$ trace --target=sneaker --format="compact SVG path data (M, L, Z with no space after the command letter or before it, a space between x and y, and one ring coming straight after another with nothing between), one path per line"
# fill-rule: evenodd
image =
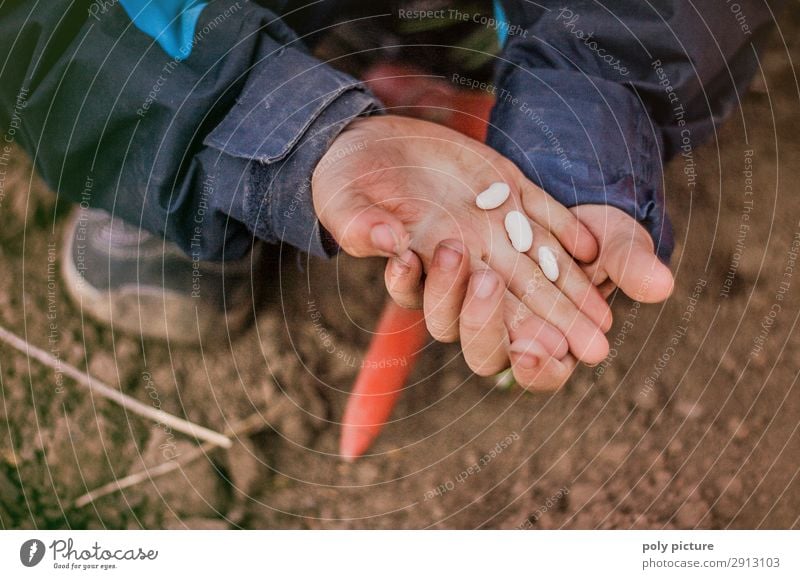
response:
M234 262L215 263L194 261L183 253L177 246L99 210L76 209L72 214L65 234L62 272L68 292L82 310L101 323L126 333L188 344L221 342L228 336L235 337L252 319L256 281L265 278L252 270L261 267L262 243L256 243L254 253Z

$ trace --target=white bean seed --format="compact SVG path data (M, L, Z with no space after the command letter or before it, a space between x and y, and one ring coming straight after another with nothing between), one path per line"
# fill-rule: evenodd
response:
M556 256L553 250L549 247L545 246L541 246L538 251L539 266L546 278L552 282L555 282L559 276L559 268Z
M510 188L508 184L503 182L496 182L491 184L488 188L476 197L476 204L480 209L489 210L497 208L507 200L510 194Z
M533 232L528 219L524 214L516 210L512 210L505 216L504 225L513 247L518 251L522 253L526 252L531 248L533 241Z

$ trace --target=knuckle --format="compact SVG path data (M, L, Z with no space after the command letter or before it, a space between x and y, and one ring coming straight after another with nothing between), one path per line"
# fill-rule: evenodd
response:
M390 296L395 303L401 307L407 309L421 309L421 300L417 294L413 293L394 292L390 291Z
M477 335L486 332L490 327L490 320L472 316L468 314L461 315L460 324L462 333L466 335Z
M517 381L522 387L531 392L553 392L558 391L563 385L565 383L559 380L554 380L550 377L545 376L540 372L530 375L525 374L523 371L519 376L515 370L514 374Z
M361 258L369 257L371 255L368 249L356 242L348 236L334 239L341 239L338 243L343 251L352 257Z
M410 299L420 293L420 289L416 280L402 277L395 277L389 274L385 281L386 288L391 297L397 301Z
M437 341L445 343L452 343L458 340L459 336L459 333L457 325L447 321L432 317L426 316L426 325L429 332L433 338Z
M418 310L422 309L422 305L423 306L421 297L417 294L410 294L403 297L403 301L396 302L401 306L407 309Z

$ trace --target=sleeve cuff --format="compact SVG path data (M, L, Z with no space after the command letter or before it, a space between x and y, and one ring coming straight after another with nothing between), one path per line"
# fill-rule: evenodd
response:
M321 226L314 211L311 188L311 177L317 164L342 130L355 118L376 109L377 101L359 90L346 93L319 115L287 158L271 163L251 162L248 192L245 202L246 222L252 225L254 233L262 238L288 244L316 256L329 257L338 252L338 246L333 239Z
M258 237L272 243L286 243L317 256L331 256L339 250L336 244L320 226L314 210L311 192L311 177L317 164L339 134L354 118L377 110L381 103L353 78L319 62L311 56L293 49L288 49L265 62L265 66L250 76L241 97L225 118L207 137L205 144L239 161L230 163L232 169L224 180L231 191L242 192L235 197L241 201L232 210L232 215L242 222ZM298 71L290 79L280 80L286 70Z

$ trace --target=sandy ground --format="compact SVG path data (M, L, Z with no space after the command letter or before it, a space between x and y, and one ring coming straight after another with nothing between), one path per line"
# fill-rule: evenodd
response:
M254 412L263 413L265 425L252 435L238 438L232 451L212 451L170 473L78 508L73 501L88 490L158 463L185 458L196 444L119 409L6 346L0 347L0 528L173 528L800 528L798 352L800 333L796 331L800 290L795 252L800 242L800 209L794 172L800 164L798 89L788 58L798 59L798 17L781 20L786 47L777 33L741 109L724 126L715 141L692 150L697 185L690 194L683 159L670 164L666 190L678 242L673 264L678 281L673 297L663 305L645 306L616 295L611 357L600 367L580 369L565 389L553 396L492 388L490 381L471 376L454 346L429 345L390 424L369 457L349 466L336 458L338 418L384 298L381 262L348 259L298 264L294 257L286 258L253 327L217 349L182 348L113 333L93 323L67 297L57 270L67 207L46 190L20 152L15 149L0 208L0 322L36 345L144 401L221 430ZM745 195L747 169L752 169L753 195Z

